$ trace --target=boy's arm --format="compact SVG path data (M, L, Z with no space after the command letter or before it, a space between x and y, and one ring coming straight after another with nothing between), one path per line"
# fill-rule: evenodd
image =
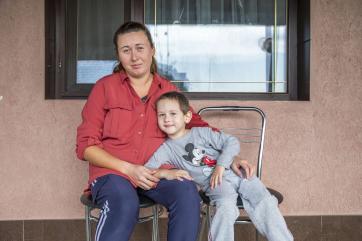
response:
M158 169L161 165L166 164L172 164L169 162L171 159L165 143L158 148L146 163L144 166L151 169Z
M222 183L223 175L225 169L229 169L233 161L233 158L239 153L240 149L240 144L237 138L219 131L215 131L209 128L203 128L207 132L203 135L208 139L206 139L213 148L221 152L217 160L216 166L210 178L210 185L211 189L213 189Z
M145 165L145 167L152 169L156 169L156 172L152 175L155 177L161 179L173 180L176 179L182 181L183 179L192 180L192 178L187 171L183 170L175 169L159 169L160 166L164 164L172 164L173 157L172 156L171 152L166 144L162 144L158 149L152 156Z
M221 152L217 160L217 165L222 166L227 169L229 169L234 157L238 155L240 151L240 144L237 138L231 135L223 133L224 132L215 131L210 128L202 128L205 129L205 135L211 146Z
M175 169L158 169L154 175L156 177L160 179L174 180L175 179L182 181L184 180L182 179L192 180L192 178L189 173L185 170Z

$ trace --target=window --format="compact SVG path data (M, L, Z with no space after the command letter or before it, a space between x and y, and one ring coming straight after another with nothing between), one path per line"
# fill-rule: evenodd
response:
M112 72L116 59L112 39L113 33L121 23L130 20L144 22L149 28L156 44L156 56L160 74L168 78L190 97L196 99L266 99L289 100L309 100L309 1L283 0L143 0L97 0L93 1L81 0L76 1L64 0L51 1L46 0L46 98L86 98L94 82L101 77Z

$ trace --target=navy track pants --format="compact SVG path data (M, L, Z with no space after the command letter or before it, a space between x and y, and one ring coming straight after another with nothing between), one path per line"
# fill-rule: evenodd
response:
M91 189L93 201L102 207L101 213L95 236L95 241L128 241L130 238L138 219L139 211L139 201L136 188L134 188L128 180L120 176L110 174L98 178L91 184ZM156 188L146 191L142 190L142 193L167 208L169 215L168 230L167 241L196 241L198 232L200 215L200 198L196 186L193 182L185 180L184 181L172 180L161 180L158 184Z

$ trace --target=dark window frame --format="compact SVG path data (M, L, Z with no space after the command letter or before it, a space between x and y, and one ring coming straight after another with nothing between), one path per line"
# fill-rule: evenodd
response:
M77 1L71 0L45 0L45 99L84 99L88 97L93 84L76 84L75 75L76 77L76 26L77 12ZM288 89L287 93L234 93L226 92L222 93L212 92L189 92L185 94L191 99L217 99L250 100L309 100L310 98L310 32L310 0L288 0L288 44L287 69ZM126 21L130 20L144 22L144 0L125 0L125 17Z

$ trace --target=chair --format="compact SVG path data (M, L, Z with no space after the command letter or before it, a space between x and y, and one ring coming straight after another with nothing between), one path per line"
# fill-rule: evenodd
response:
M163 211L162 207L158 207L160 206L152 200L142 194L138 194L140 202L140 209L148 208L152 208L152 214L141 217L138 218L138 223L146 222L152 220L152 241L159 241L159 237L158 220ZM81 203L85 206L85 214L86 236L86 241L92 241L92 228L91 221L98 222L100 218L96 215L92 215L92 211L98 209L100 211L101 207L92 202L91 196L86 194L82 194L80 198Z
M198 114L207 120L218 117L217 122L220 126L220 118L230 123L225 123L228 127L221 129L226 133L232 134L238 138L241 144L248 148L241 148L242 152L252 150L249 152L254 152L254 158L249 159L249 161L255 160L257 168L256 173L257 178L261 178L262 170L262 162L265 130L266 126L266 118L264 112L260 109L256 107L230 106L218 106L214 107L206 107L199 110ZM212 217L211 212L210 200L202 190L199 193L205 207L203 213L203 217L201 225L201 229L199 237L199 241L201 241L205 230L205 225L209 230ZM283 201L283 197L281 193L271 188L267 188L271 194L277 198L279 204ZM248 118L244 115L251 112L255 113L252 118L248 114L249 122L252 122L253 124L258 123L256 127L245 127L246 123L245 119L248 119ZM239 217L235 223L238 224L250 224L251 220L246 217ZM243 209L242 200L238 196L237 205L239 209ZM258 233L256 230L256 240L258 240ZM250 144L254 146L254 148L250 148ZM208 122L213 125L212 121Z

